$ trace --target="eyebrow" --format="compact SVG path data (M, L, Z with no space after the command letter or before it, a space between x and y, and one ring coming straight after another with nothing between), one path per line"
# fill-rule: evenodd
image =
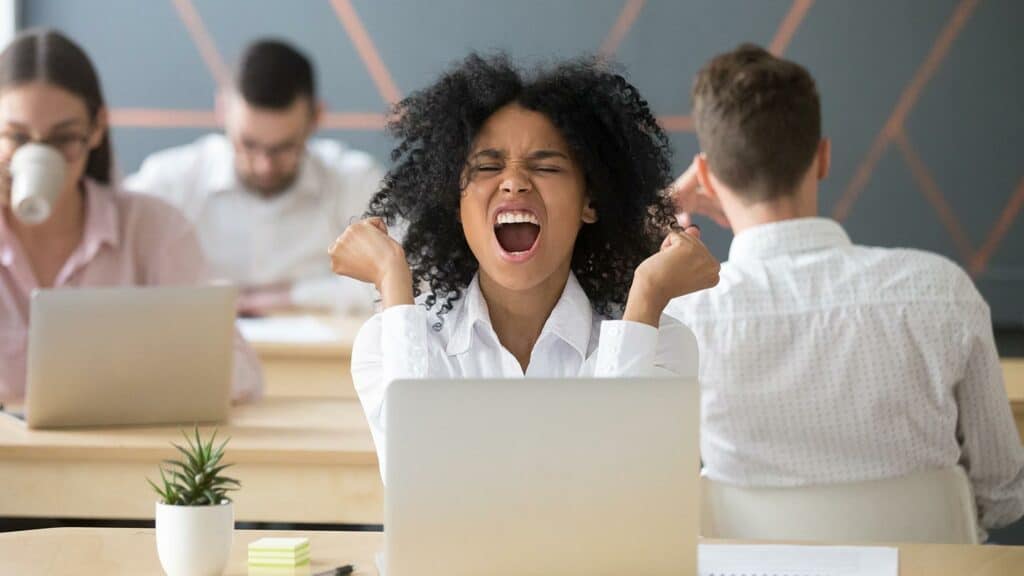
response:
M531 152L526 158L528 160L542 160L552 158L560 158L568 160L570 158L565 153L551 149L542 149ZM504 152L493 148L489 148L476 152L469 159L474 159L481 157L496 159L503 159L508 155Z
M74 126L78 124L86 124L87 122L79 118L69 118L59 122L50 128L51 132ZM28 129L29 125L21 122L9 121L6 123L10 126L21 129Z

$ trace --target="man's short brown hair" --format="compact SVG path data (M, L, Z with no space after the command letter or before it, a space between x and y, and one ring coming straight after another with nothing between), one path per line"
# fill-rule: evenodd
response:
M814 80L805 68L793 62L778 58L758 46L745 44L732 51L716 56L698 72L693 89L694 115L699 143L713 173L748 203L767 201L791 194L795 190L814 159L821 137L820 102Z

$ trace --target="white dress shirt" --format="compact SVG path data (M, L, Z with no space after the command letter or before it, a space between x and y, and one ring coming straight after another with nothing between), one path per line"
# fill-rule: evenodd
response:
M382 475L386 442L384 411L385 392L390 382L399 379L450 378L524 378L664 376L695 377L698 361L696 342L688 328L663 315L660 329L638 322L604 319L593 312L590 302L574 275L570 274L566 287L547 320L535 344L525 374L516 358L501 345L491 323L487 306L475 277L437 329L439 319L420 304L393 306L374 316L360 329L354 344L351 368L353 380L367 417L378 452Z
M179 208L194 225L214 276L242 285L292 284L291 298L298 306L328 308L341 312L370 311L374 293L361 283L337 277L331 273L327 249L340 233L366 210L370 196L380 187L382 171L369 154L349 149L335 141L313 139L309 141L296 181L285 191L272 199L265 199L247 190L237 179L234 167L234 149L228 138L221 134L210 134L191 144L158 152L145 160L139 172L126 179L125 188L159 197Z
M744 486L790 486L871 480L961 464L965 467L973 487L983 528L1003 526L1024 515L1024 456L1005 391L991 326L989 308L963 270L943 257L921 251L855 246L836 221L811 217L759 226L736 235L716 288L675 299L666 311L694 330L701 350L702 422L702 458L709 478Z

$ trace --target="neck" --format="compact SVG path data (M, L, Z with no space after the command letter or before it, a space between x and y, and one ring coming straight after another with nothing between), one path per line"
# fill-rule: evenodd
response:
M18 239L41 286L49 286L55 273L79 243L83 234L85 217L85 199L81 188L77 185L62 192L54 206L50 218L37 225L27 225L21 222L7 210L5 215L11 231Z
M568 261L563 267L539 285L526 290L517 290L509 289L495 282L481 270L479 277L480 288L487 304L491 322L501 344L515 356L525 373L534 346L547 320L562 294L567 283L570 269Z
M818 215L817 190L801 190L787 196L773 200L745 205L734 195L730 194L728 199L723 195L722 202L724 211L735 234L760 225L792 219L814 217Z

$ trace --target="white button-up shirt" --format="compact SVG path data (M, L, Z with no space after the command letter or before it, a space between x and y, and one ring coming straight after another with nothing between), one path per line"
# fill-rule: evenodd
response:
M158 152L145 160L139 172L126 179L125 189L157 196L179 208L194 225L213 276L243 285L292 284L291 298L298 306L330 308L340 312L370 311L374 293L361 283L337 277L331 273L327 249L340 233L366 210L370 196L380 187L382 171L369 154L349 149L335 141L313 139L309 141L296 181L285 191L272 199L265 199L245 189L235 175L233 145L223 134L210 134L191 144Z
M853 245L843 229L831 219L809 218L762 225L736 235L718 287L674 300L666 311L695 331L701 350L702 422L702 456L708 477L737 485L787 486L848 482L899 476L916 471L962 465L970 476L983 528L995 528L1009 523L1024 515L1024 455L1006 395L992 331L989 308L963 270L943 257L915 250L873 248Z
M696 376L698 361L696 341L689 329L664 315L659 329L642 323L604 319L593 312L590 302L574 275L570 274L566 287L547 320L535 344L525 374L516 358L501 345L491 323L487 306L476 276L437 329L439 319L420 304L393 306L374 316L360 329L354 344L351 368L354 383L368 420L383 470L386 441L384 414L384 397L389 383L397 379L454 378L554 378L564 377Z

